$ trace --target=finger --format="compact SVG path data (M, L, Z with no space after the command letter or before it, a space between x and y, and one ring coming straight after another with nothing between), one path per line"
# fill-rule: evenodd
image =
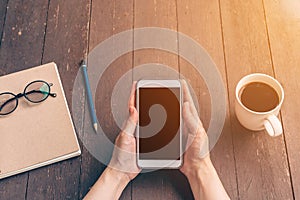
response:
M199 119L199 115L197 110L194 104L192 104L194 103L190 104L190 108L191 112L194 116L194 117L198 117Z
M130 96L128 104L128 108L133 107L135 107L135 98L136 84L138 82L134 81L132 85Z
M190 127L190 120L189 122L190 116L189 117L190 113L189 102L184 102L183 107L183 116L184 126L185 124L184 128L185 128L184 134L187 136L188 135L188 131Z
M131 106L129 109L130 115L128 119L125 124L124 129L123 127L123 132L127 133L126 134L134 137L134 133L135 133L136 126L138 119L138 114L135 108L136 107Z
M193 103L192 97L191 97L189 89L186 81L182 79L181 81L182 85L183 93L183 100L184 102L188 102Z
M187 83L185 80L180 81L182 82L183 90L183 101L185 102L189 102L190 104L190 108L192 113L195 117L200 115L198 115L198 112L194 104L194 102L191 96Z
M197 122L198 122L198 120L194 118L196 117L192 115L190 107L190 103L189 102L185 102L183 106L183 114L184 122L185 122L188 129L191 134L195 134L197 130L198 125L199 126Z
M199 116L198 112L194 105L195 104L189 104L190 111L194 117L195 119L196 120L202 124L202 123Z

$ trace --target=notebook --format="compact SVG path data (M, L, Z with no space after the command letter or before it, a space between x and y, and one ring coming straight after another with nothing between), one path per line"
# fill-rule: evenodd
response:
M0 116L0 179L30 170L53 163L77 156L81 153L69 110L67 104L59 74L55 63L51 63L0 77L0 93L7 92L11 92L15 94L22 93L26 85L31 82L37 80L43 80L49 83L54 83L51 87L51 92L57 94L56 98L49 97L43 102L36 104L30 103L23 97L19 99L19 105L13 113L5 116Z

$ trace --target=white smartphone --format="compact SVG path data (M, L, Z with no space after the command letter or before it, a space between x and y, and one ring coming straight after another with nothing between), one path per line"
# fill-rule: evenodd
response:
M137 165L141 168L179 168L182 164L182 114L182 94L181 85L179 80L141 80L137 82L136 102L137 110L139 114L138 126L136 131L137 141Z

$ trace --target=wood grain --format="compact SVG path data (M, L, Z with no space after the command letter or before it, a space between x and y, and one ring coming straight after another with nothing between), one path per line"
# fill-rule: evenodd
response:
M88 0L61 1L56 0L1 0L0 6L0 76L54 60L58 65L68 102L71 108L73 84L81 60L87 52L92 50L97 44L115 34L128 29L155 26L182 32L201 44L209 53L218 67L228 91L228 112L223 132L211 154L213 162L225 187L232 199L300 199L300 193L299 130L300 126L297 122L300 104L299 98L300 52L300 3L296 0L260 0L246 1L234 0L230 1L220 0L204 1L188 0L124 0L120 1ZM11 177L0 181L0 199L82 199L101 174L105 167L92 156L82 144L82 156ZM159 50L148 49L126 54L115 60L109 67L99 82L96 94L96 108L100 123L112 143L119 131L111 112L111 94L116 83L125 72L142 64L155 62L168 65L188 78L198 97L201 117L207 129L210 118L210 99L206 85L201 77L196 76L196 72L190 64L176 55ZM245 75L254 72L262 72L276 77L282 84L285 90L285 100L281 112L284 134L276 138L269 137L264 131L252 132L243 128L236 119L234 111L234 93L237 82ZM161 170L156 172L141 174L125 189L121 199L193 199L187 179L177 170ZM84 112L84 93L81 104L77 106ZM139 75L133 70L133 79L137 79ZM75 117L84 122L83 114ZM77 131L84 131L84 127L79 127Z
M0 2L0 46L1 48L1 43L3 34L3 30L5 23L5 19L7 11L8 0L4 0Z
M89 49L90 52L100 43L111 36L118 33L133 28L133 0L115 1L94 0L92 3ZM111 99L113 90L117 82L128 70L132 69L132 52L118 58L109 66L100 79L96 92L95 100L96 110L99 123L104 132L113 143L120 130L114 120L111 107ZM82 158L81 197L85 195L101 174L106 166L96 160L85 150L84 150ZM129 184L124 191L120 199L131 199L131 184ZM115 48L119 48L116 45Z
M92 1L91 7L89 36L88 53L100 42L111 35L112 19L112 14L113 6L112 2L97 0L99 1ZM100 176L104 169L105 169L105 165L102 164L93 157L83 145L82 152L81 174L80 177L81 182L80 189L80 200L84 197ZM97 104L94 105L97 106Z
M176 170L160 170L160 171L144 173L140 174L133 182L132 199L146 199L150 198L157 199L191 199L191 192L186 180L180 172ZM136 0L134 8L134 28L153 27L159 27L166 28L177 31L177 21L176 0L157 0L153 1L143 0ZM178 55L155 49L142 49L134 52L134 66L136 67L143 64L152 63L159 63L170 67L179 72L178 63ZM134 80L138 80L142 77L150 78L149 74L138 74L134 68L133 75ZM151 71L151 68L149 71L153 78L156 77L152 75L159 73L158 71ZM178 75L173 75L168 77L170 78L179 79ZM153 36L148 36L146 37L150 38ZM134 38L134 39L136 44L136 38Z
M223 47L221 23L220 18L219 1L215 0L209 2L205 1L191 1L177 0L178 14L178 31L186 34L200 44L210 55L218 68L223 79L224 86L227 90L227 81ZM226 190L232 199L237 199L237 188L235 163L233 151L232 136L230 124L229 107L227 103L227 115L222 134L219 139L218 142L211 152L211 158L222 181ZM180 71L183 76L188 79L190 83L195 90L197 98L199 102L200 117L207 131L207 129L211 116L210 101L210 95L203 79L199 74L197 77L197 73L193 67L183 59L180 59ZM179 40L179 47L181 46Z
M0 52L0 57L1 75L10 73L28 68L34 66L41 64L42 53L43 47L46 21L48 5L48 0L35 1L31 0L27 1L15 0L17 1L9 1L8 6L9 8L6 15L6 20L2 40Z
M18 0L13 1L9 1L7 6L9 7L6 14L6 18L1 45L0 54L0 75L11 73L41 64L45 28L47 11L48 4L48 0L35 1L33 0L24 1ZM28 177L28 173L23 173L0 181L0 199L6 200L7 199L26 199L26 194Z
M65 93L70 109L72 106L72 95L73 83L78 70L80 61L82 60L87 50L87 39L89 15L89 2L79 0L71 1L61 1L55 0L50 2L48 13L48 18L46 35L45 40L45 45L43 53L43 63L52 62L53 60L57 64L64 88ZM78 199L79 195L80 173L80 167L81 163L79 157L68 160L41 168L30 172L27 190L27 199ZM72 6L76 3L76 7ZM77 131L81 131L79 128Z
M240 78L247 74L255 72L260 72L273 75L272 65L264 15L263 3L260 1L243 2L236 0L234 1L221 1L221 13L224 38L225 54L230 102L231 119L233 136L234 148L236 162L239 198L244 199L292 199L292 192L288 169L287 156L283 137L271 138L264 131L258 132L252 132L247 130L240 125L235 116L234 109L234 97L235 87Z
M295 0L283 1L274 1L264 0L267 28L269 35L269 39L271 50L273 63L276 77L283 86L285 91L285 99L281 111L284 128L284 132L289 159L290 168L291 172L290 176L293 186L295 199L300 199L300 164L299 160L300 154L300 147L299 145L300 137L299 133L300 125L298 121L300 108L300 100L299 102L300 88L299 78L300 72L300 59L299 55L300 49L300 16L299 12L300 8L300 2Z

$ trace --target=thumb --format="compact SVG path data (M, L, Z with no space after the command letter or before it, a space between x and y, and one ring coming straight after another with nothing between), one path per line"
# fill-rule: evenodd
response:
M130 114L128 119L127 120L123 129L123 133L124 131L126 134L134 137L134 134L138 119L138 114L136 109L132 106L129 107L129 112Z
M184 122L186 125L189 133L191 134L195 134L197 130L198 125L195 119L195 118L192 113L191 110L190 106L191 106L189 102L185 102L183 106L183 116Z

